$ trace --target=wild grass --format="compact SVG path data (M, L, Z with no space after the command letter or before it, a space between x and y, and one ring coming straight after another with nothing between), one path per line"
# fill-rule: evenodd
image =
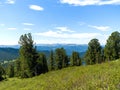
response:
M5 81L0 82L0 90L120 90L120 60L116 60L116 61L109 62L101 64L85 66L75 67L70 67L62 69L63 70L52 71L45 74L41 74L41 75L36 77L25 79L12 78L8 78L8 80L3 80Z

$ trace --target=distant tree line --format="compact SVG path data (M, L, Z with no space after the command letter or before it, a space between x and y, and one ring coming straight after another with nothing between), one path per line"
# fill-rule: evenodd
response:
M68 56L65 49L61 47L62 48L58 48L55 50L51 50L49 57L48 59L45 54L37 52L36 47L32 38L31 34L30 33L22 35L21 36L19 40L20 47L19 52L19 58L13 63L15 64L9 64L7 68L4 69L0 64L0 80L7 77L5 77L6 75L9 77L14 77L14 76L22 78L27 78L39 75L43 73L45 73L49 71L63 69L61 68L65 68L69 66L81 66L82 64L82 60L79 53L75 51L73 51L71 56ZM104 48L100 45L99 40L95 38L91 40L90 41L88 44L88 50L87 50L83 60L88 65L98 64L109 61L115 60L120 58L120 33L117 31L116 31L112 33L107 40L107 42Z

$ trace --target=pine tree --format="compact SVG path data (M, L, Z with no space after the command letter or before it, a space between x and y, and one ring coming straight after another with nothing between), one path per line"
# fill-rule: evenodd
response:
M14 77L14 66L11 64L9 64L8 69L8 77L11 77L9 78Z
M107 61L108 61L120 58L120 33L116 31L112 33L109 37L105 46L104 53L105 51L105 57Z
M48 72L47 60L45 54L41 53L40 56L41 60L43 64L42 65L43 69L42 73L44 73Z
M73 51L71 57L71 63L70 61L71 65L72 66L80 66L81 64L81 60L78 52Z
M65 49L63 48L57 48L55 51L55 55L56 65L56 69L61 69L67 66L68 64L68 60Z
M4 79L3 76L4 74L5 76L5 71L1 65L0 63L0 81Z
M25 34L20 37L19 44L21 45L20 48L19 53L20 51L20 61L21 73L21 77L24 78L30 77L34 76L34 67L36 64L36 48L34 46L31 34L29 33L27 34Z
M68 67L69 66L70 58L67 54L65 58L65 64L66 66L64 67Z
M41 53L38 54L37 63L35 67L35 74L38 75L42 73L44 73L48 72L48 68L47 61L45 54Z
M100 63L102 62L101 57L101 47L99 42L98 39L92 39L88 44L88 49L85 56L86 62L87 64L91 64Z
M55 70L55 64L54 53L52 49L50 53L50 59L49 57L50 63L49 61L50 65L50 70Z
M15 62L15 76L19 77L20 75L21 70L20 65L20 59L18 58Z

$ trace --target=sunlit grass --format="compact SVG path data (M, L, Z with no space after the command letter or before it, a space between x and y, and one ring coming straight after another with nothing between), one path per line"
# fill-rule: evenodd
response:
M7 80L0 82L0 90L120 90L120 61L118 60L116 61L114 61L101 64L85 66L75 67L70 67L62 69L63 70L52 71L45 74L43 74L39 76L27 79L10 78Z

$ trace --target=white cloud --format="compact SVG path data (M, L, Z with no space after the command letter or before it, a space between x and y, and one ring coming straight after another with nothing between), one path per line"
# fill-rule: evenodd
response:
M32 26L35 24L29 23L22 23L23 25Z
M111 28L108 26L97 26L89 25L87 26L101 31L109 31Z
M77 33L79 32L71 33L63 32L59 33L58 31L54 31L50 30L45 32L36 33L32 34L36 37L37 36L38 37L42 37L37 41L36 39L37 43L45 43L43 44L47 43L45 44L49 43L48 44L58 43L62 43L77 44L88 44L88 43L91 39L95 38L100 39L98 40L102 43L100 44L105 44L106 42L106 35L103 35L99 33Z
M105 45L106 41L109 36L109 35L98 33L80 33L76 31L72 30L67 27L55 27L54 30L44 31L46 32L33 33L33 34L36 38L37 43L40 44L38 43L47 44L53 44L57 43L72 44L88 44L91 39L96 38L97 38L102 45ZM99 26L94 26L94 27L91 25L87 25L90 27L104 31L106 31L108 28L108 26L101 26L97 27ZM110 30L110 27L109 28Z
M120 5L120 0L60 0L61 3L66 3L71 5L80 6L93 5Z
M0 24L0 26L5 26L5 24Z
M17 30L17 28L8 28L8 30Z
M24 30L29 31L33 29L28 28L24 28Z
M67 28L69 27L57 27L54 29L60 30L57 32L76 32L69 29Z
M5 40L2 40L2 38L0 41L0 45L18 45L17 41L18 42L17 40L12 40L14 39L10 40L11 39L7 40L9 39Z
M43 11L45 9L43 7L36 5L30 5L29 8L33 10L39 11Z
M6 0L6 3L9 4L15 4L15 0Z
M39 33L35 33L35 35L43 36L47 37L58 38L75 38L73 39L77 38L75 39L84 38L94 38L99 35L101 34L97 33L69 33L71 34L67 33L60 33L56 31L57 32L53 31L50 30L50 31Z

